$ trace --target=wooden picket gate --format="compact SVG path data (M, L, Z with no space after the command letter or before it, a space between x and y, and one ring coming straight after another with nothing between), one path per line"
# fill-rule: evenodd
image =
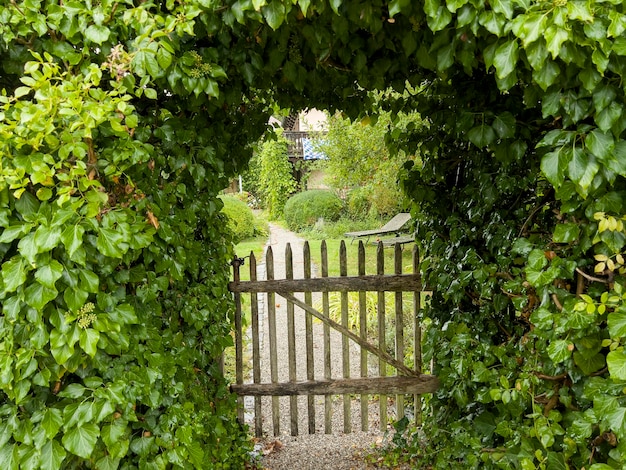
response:
M383 242L378 243L376 258L377 275L365 275L365 251L363 243L359 241L358 254L358 276L347 276L347 247L342 240L340 247L340 277L328 277L328 255L325 241L321 245L321 277L312 278L310 250L307 241L303 247L304 279L294 279L294 265L291 246L287 243L285 253L285 279L274 279L274 259L271 246L267 249L265 262L266 280L257 280L257 264L253 252L249 258L250 281L240 281L240 268L244 260L237 257L233 260L234 281L228 284L236 302L235 333L236 378L230 390L238 395L238 415L240 422L244 420L244 396L254 397L254 433L260 437L263 432L261 396L271 396L272 429L275 436L280 434L279 396L290 396L290 434L298 436L298 395L307 395L308 433L316 433L314 396L324 395L324 432L331 433L331 395L343 395L343 433L351 432L351 395L360 394L361 430L368 431L368 409L369 395L379 395L379 425L382 431L387 427L387 396L395 396L395 416L397 420L405 415L405 396L412 395L415 419L419 421L420 395L434 392L438 386L437 377L422 373L421 340L421 326L418 319L422 292L427 289L422 286L417 267L418 257L417 250L413 249L411 273L404 274L402 264L402 245L395 244L393 274L385 274ZM279 383L276 322L277 295L285 299L286 308L289 380ZM305 316L306 380L297 380L295 311ZM270 382L261 383L261 369L269 364L261 364L261 335L259 323L259 295L264 293L267 301L260 304L268 310L262 320L268 330ZM315 377L313 333L313 316L323 323L323 378ZM386 307L385 296L387 292L394 292L395 354L389 354L386 342ZM374 345L367 338L366 292L377 292L376 317L378 339ZM331 329L341 333L342 377L334 379L331 375ZM403 292L411 292L413 297L413 337L409 344L405 338L403 303ZM348 327L348 292L358 292L359 328L358 335ZM252 383L244 383L244 337L248 332L251 338ZM350 377L350 340L360 347L360 377ZM329 295L332 291L340 293L341 324L332 320L329 313ZM242 319L242 294L250 294L250 328L245 331ZM404 365L405 343L413 346L413 369ZM378 376L368 376L368 355L376 356ZM313 293L321 297L321 311L313 305ZM294 293L304 293L303 299L296 297Z

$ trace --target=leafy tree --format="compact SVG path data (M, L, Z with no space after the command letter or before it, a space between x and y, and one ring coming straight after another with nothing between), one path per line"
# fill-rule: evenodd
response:
M375 215L385 216L396 213L400 209L402 198L400 186L394 183L398 178L398 173L403 164L408 158L402 150L391 155L385 144L385 135L389 132L391 125L391 115L384 112L373 117L368 116L362 120L354 122L350 119L338 113L328 117L328 133L316 139L315 144L329 159L318 163L325 171L327 180L331 187L341 190L347 189L356 190L356 196L365 195L369 206ZM419 118L405 116L394 125L403 130L410 121L414 127Z
M257 183L264 206L268 209L270 218L274 219L282 216L285 205L291 194L295 191L297 184L293 175L293 168L288 158L287 150L288 142L279 131L276 140L271 139L262 142L260 150L256 157L258 161L256 163L258 173L257 177L258 179Z

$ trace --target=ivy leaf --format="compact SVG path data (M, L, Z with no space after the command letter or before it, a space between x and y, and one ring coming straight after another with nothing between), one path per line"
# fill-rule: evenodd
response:
M612 351L607 354L607 364L609 372L611 376L614 380L619 380L623 381L626 380L626 354L624 354L624 351Z
M58 261L53 259L48 264L41 267L36 271L35 275L35 279L42 285L49 288L54 289L57 280L62 277L63 273L63 266Z
M557 364L563 362L569 358L571 354L570 345L569 341L561 340L556 340L551 342L547 348L548 355L553 362Z
M476 126L468 131L467 136L470 141L479 148L483 148L492 143L496 140L496 133L492 127L483 123L482 125Z
M121 457L114 457L111 455L106 455L98 460L96 464L96 468L100 470L118 470ZM202 464L201 465L197 468L201 468ZM205 463L207 462L202 462Z
M548 153L541 159L541 169L544 175L553 186L558 189L563 183L565 175L565 170L569 162L565 153L562 149L559 149Z
M63 423L63 420L61 410L54 408L47 408L42 419L41 424L43 428L48 439L53 439L57 434Z
M568 172L571 179L580 185L586 195L588 189L592 182L600 167L593 155L586 152L582 149L576 148L572 151L573 156L568 165Z
M55 440L50 440L41 448L41 457L40 468L43 470L60 470L63 462L67 454L59 442Z
M497 47L493 60L493 64L496 69L497 78L503 79L513 72L516 66L518 59L518 45L516 40L511 41L507 41Z
M611 157L614 146L614 140L611 134L596 130L594 130L585 137L585 144L589 151L594 155L602 162L608 161Z
M18 450L18 446L15 444L4 444L0 450L0 467L4 470L19 470L20 466L20 460Z
M37 282L29 285L24 292L24 299L27 304L39 311L41 311L45 305L55 299L59 294L56 288L47 287Z
M543 62L543 66L541 68L533 70L533 77L537 84L545 91L561 76L561 71L559 67L555 62L549 60Z
M611 338L616 339L626 337L626 313L621 309L608 315L607 320L609 331Z
M503 139L512 137L515 135L516 121L513 115L509 112L505 112L496 116L494 120L492 125L498 136L498 137Z
M408 8L411 4L411 0L391 0L388 8L389 16L392 18L397 14L401 12L404 9Z
M104 228L100 228L98 235L96 246L99 251L106 256L114 258L121 258L128 248L128 244L124 240L124 236L119 232L113 229Z
M562 45L565 41L569 39L569 34L568 30L559 27L555 25L551 25L545 32L545 37L547 49L550 53L554 59L559 55Z
M65 433L62 440L65 449L76 455L86 459L90 458L100 433L98 426L92 423L87 423L72 429Z
M605 367L606 363L604 355L599 353L592 356L588 358L579 352L577 350L573 355L574 362L581 370L585 375L590 375L599 370Z
M79 345L89 356L93 358L97 351L97 345L100 338L100 333L97 331L89 328L87 329L81 330L79 340Z
M262 8L262 12L268 24L273 30L277 30L285 20L285 6L281 1L277 0L272 0L269 4Z
M2 264L2 275L4 283L4 290L8 293L15 291L20 286L24 284L27 276L26 265L24 258L20 256L15 256L10 260Z
M85 31L85 37L89 40L96 43L101 45L109 39L110 31L106 26L100 25L90 25Z
M556 226L553 236L553 241L556 243L569 243L574 241L578 239L580 232L580 228L578 224L572 223L564 223Z
M77 224L66 228L61 235L61 240L70 258L75 261L75 256L78 250L82 247L83 241L83 237L85 230L82 226Z

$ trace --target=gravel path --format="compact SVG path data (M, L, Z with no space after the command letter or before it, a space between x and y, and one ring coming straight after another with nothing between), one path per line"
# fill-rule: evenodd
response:
M326 469L341 470L379 468L367 465L363 457L382 444L384 435L379 431L378 402L370 402L369 407L369 432L361 432L360 401L356 399L351 401L353 433L343 434L343 397L333 397L332 434L324 434L324 396L315 396L316 421L315 434L308 435L307 396L298 396L298 426L299 436L291 436L290 421L290 397L280 397L280 432L279 436L273 436L271 402L271 397L262 397L263 433L265 437L258 442L257 449L261 457L261 467L270 470L307 470ZM285 279L285 248L288 242L292 249L294 264L294 278L303 278L302 239L277 225L271 224L268 245L272 247L275 269L275 279ZM276 295L276 315L278 346L278 382L287 382L289 377L288 366L287 324L286 301ZM270 383L269 338L267 323L267 311L265 295L259 298L261 339L261 383ZM305 323L305 313L296 307L295 314L297 380L306 380ZM314 321L314 349L315 377L323 378L323 324ZM331 330L331 344L332 378L342 377L341 335ZM350 344L350 355L351 377L358 377L360 360L358 346ZM246 422L254 429L253 398L246 397ZM258 267L258 279L266 279L264 256ZM393 412L393 405L389 403L389 411ZM376 370L372 370L371 375L377 375Z

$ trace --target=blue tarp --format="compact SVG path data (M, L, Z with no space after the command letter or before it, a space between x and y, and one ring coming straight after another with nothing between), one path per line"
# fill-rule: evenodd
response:
M303 152L303 159L308 160L327 159L328 157L322 152L316 150L313 145L309 138L302 138Z

